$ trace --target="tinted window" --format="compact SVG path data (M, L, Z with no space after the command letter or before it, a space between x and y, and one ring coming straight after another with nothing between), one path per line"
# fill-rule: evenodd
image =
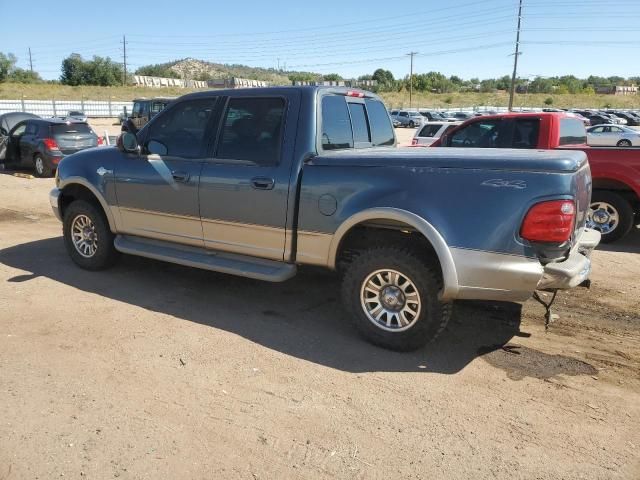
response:
M92 133L92 131L88 124L80 123L72 123L70 124L59 124L51 126L51 131L52 135L68 134L79 133Z
M404 117L408 117L408 113L406 112L400 112L399 115Z
M132 116L135 117L139 117L141 113L142 109L142 104L139 102L135 102L132 109Z
M37 132L37 128L36 124L32 123L28 123L25 132L26 135L33 135Z
M348 103L348 107L350 112L353 132L354 140L355 143L369 143L370 141L369 129L366 116L365 108L364 104L358 103Z
M344 96L328 95L322 98L322 148L326 150L350 148L353 148L353 138L352 129L346 102Z
M437 133L442 127L441 125L428 124L423 127L418 136L421 137L434 137Z
M285 102L283 98L249 98L232 98L229 102L223 123L223 129L216 157L220 158L247 161L260 166L276 165L279 160L280 146L284 120Z
M560 132L559 145L586 144L586 131L583 122L577 119L563 118L560 123Z
M455 147L493 148L499 147L499 130L500 120L488 120L475 122L458 131L454 132L451 137L450 146Z
M366 99L365 101L371 132L371 141L373 146L392 145L394 144L395 138L392 126L387 112L382 102L371 99Z
M457 125L453 124L448 126L447 126L445 130L443 131L442 135L444 135L452 129L457 127Z
M67 114L70 116L83 116L84 114L83 112L79 111L71 111Z
M214 109L216 99L207 98L180 102L170 109L165 111L163 115L159 115L151 125L147 136L146 143L148 153L153 153L190 158L196 158L204 154L205 142L205 131Z
M151 106L151 113L157 114L158 113L164 109L167 104L162 102L153 102Z
M538 140L540 121L539 119L519 119L514 122L514 126L512 146L514 148L529 148L527 149L537 148L538 144Z

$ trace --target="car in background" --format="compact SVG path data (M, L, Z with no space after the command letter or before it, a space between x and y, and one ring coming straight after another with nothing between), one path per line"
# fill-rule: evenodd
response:
M66 120L70 121L87 122L88 119L86 114L82 111L76 110L72 110L67 112L65 119Z
M418 111L408 110L391 110L390 115L392 120L397 120L401 126L406 127L412 128L423 125L426 121L425 117L422 116Z
M35 119L40 118L39 116L34 114L21 112L10 112L8 113L0 114L0 164L4 163L6 158L7 146L10 138L9 133L18 123L28 119Z
M449 112L448 111L447 116L454 119L454 121L464 121L474 117L474 113L462 112Z
M597 125L587 129L587 144L593 146L599 146L636 147L640 146L640 132L624 126L610 125Z
M394 128L397 128L401 126L401 123L397 119L391 118L391 121Z
M424 117L430 122L456 122L456 118L447 116L444 112L430 111L420 111L419 113Z
M422 146L426 147L429 146L447 132L461 124L463 122L445 122L442 121L438 122L430 122L417 130L412 141L411 146Z
M605 124L614 124L615 122L608 116L603 115L599 114L592 114L587 117L589 119L591 126L593 126Z
M121 131L128 131L135 133L143 127L152 118L170 104L176 97L155 97L153 98L142 98L134 99L134 102L131 114L122 124Z
M60 161L67 156L85 149L101 145L102 141L86 122L72 122L55 118L47 119L36 118L24 120L16 124L9 133L9 138L6 151L5 166L13 168L33 168L36 177L52 177Z
M614 111L609 110L605 112L609 114L626 120L626 126L640 126L640 118L628 112Z
M626 119L617 116L606 112L604 111L598 111L597 114L603 116L610 118L613 124L622 125L626 125L627 123Z

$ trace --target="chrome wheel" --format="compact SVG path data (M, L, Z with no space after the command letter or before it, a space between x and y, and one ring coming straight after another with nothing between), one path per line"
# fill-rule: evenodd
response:
M364 281L361 288L361 306L367 317L374 325L386 331L395 332L405 331L413 326L420 316L421 308L420 294L412 280L404 274L394 270L383 269L371 273Z
M76 216L73 220L71 227L72 242L75 248L80 255L86 258L90 258L94 256L98 247L97 243L98 239L95 226L89 217L81 214Z
M45 166L42 157L38 156L35 159L35 168L38 175L40 176L44 175L45 171Z
M614 231L619 226L619 214L616 208L611 204L604 202L593 202L590 206L590 211L587 226L596 230L605 235Z

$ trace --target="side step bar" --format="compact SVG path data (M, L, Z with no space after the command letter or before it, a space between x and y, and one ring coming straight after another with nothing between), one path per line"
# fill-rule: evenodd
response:
M115 248L122 253L140 256L196 268L273 282L281 282L287 280L296 274L297 268L295 264L281 262L235 254L219 252L202 248L178 245L167 242L132 236L117 235L114 242Z

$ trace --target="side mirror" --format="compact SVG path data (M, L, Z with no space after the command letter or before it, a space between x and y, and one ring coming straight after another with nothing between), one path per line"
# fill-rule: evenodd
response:
M118 137L117 144L118 147L121 151L129 153L139 153L140 149L138 144L136 135L130 132L124 132Z

